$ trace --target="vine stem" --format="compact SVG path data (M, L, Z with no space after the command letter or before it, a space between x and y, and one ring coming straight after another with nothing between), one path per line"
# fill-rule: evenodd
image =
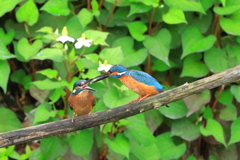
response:
M107 20L103 29L103 31L106 31L107 26L112 16L117 4L120 0L116 0L113 5L113 7L110 14L109 15Z

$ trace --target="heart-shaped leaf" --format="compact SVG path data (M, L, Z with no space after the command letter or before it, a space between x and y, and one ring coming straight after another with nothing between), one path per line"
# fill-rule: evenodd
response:
M57 81L52 81L48 79L44 79L46 80L36 81L32 82L32 84L33 84L37 87L42 90L50 90L62 87L61 83Z
M240 1L232 0L222 0L222 1L226 1L226 3L224 3L222 2L223 6L222 7L218 6L214 7L214 12L218 14L219 15L227 15L231 14L240 9Z
M220 118L226 121L232 121L236 119L237 117L237 109L235 105L231 103L228 104L224 107L226 108L221 109L220 112L219 118Z
M166 132L162 134L161 134L156 137L156 144L158 148L160 153L161 153L159 159L179 159L185 152L187 148L185 143L183 143L176 145L170 135L170 132ZM169 149L170 148L172 149Z
M218 73L229 68L228 64L228 60L227 60L228 58L225 52L225 51L222 50L218 48L212 47L214 48L212 48L204 53L204 60L209 69L214 73ZM217 62L216 60L217 58Z
M205 129L202 125L200 128L201 133L205 136L209 136L212 135L215 139L221 143L226 147L226 143L224 138L224 134L222 126L215 120L211 119L208 119L207 122Z
M3 90L5 94L7 90L7 86L10 72L10 68L8 63L7 60L0 60L0 71L1 69L0 76L0 80L1 78L0 84L0 86Z
M181 59L190 54L196 52L201 52L207 50L212 47L216 39L216 37L212 35L206 36L208 37L203 37L200 32L198 28L194 26L190 26L192 27L188 27L183 33L182 37L183 53L181 57Z
M9 109L8 109L4 107L0 106L0 132L5 132L18 129L23 128L23 127L19 120L14 112Z
M199 137L200 135L199 127L196 126L191 122L185 118L178 120L173 122L171 128L171 136L178 136L188 141L191 141Z
M120 64L123 60L123 53L121 49L121 47L118 47L114 48L105 48L100 52L99 57L103 60L107 60L109 64Z
M144 13L150 10L151 8L151 6L145 5L146 4L139 2L141 3L131 3L130 6L130 11L127 17L129 17L134 14L137 13Z
M28 23L31 26L35 24L37 22L39 13L38 14L38 9L36 5L33 0L29 0L23 4L17 11L16 13L16 17L19 23L20 22L24 22L24 21Z
M240 135L239 137L240 133L240 117L236 119L231 125L231 137L228 143L228 145L235 143L240 141Z
M195 11L200 12L204 14L205 14L205 12L201 4L201 1L194 1L178 0L165 0L164 3L166 3L170 8L174 8L179 9L185 11Z
M70 12L70 11L68 7L68 0L48 0L40 10L43 10L53 15L60 16L58 15L67 16Z
M6 13L12 10L19 2L24 1L22 0L0 0L0 5L1 3L0 8L0 17L1 17Z
M240 10L238 10L236 11L228 17L226 18L223 16L220 17L220 25L224 31L228 33L228 34L235 35L240 35L240 18L239 20L240 14Z
M78 16L80 22L83 28L85 28L87 24L91 22L93 18L93 14L85 8L81 9L77 16Z
M38 102L42 103L48 98L49 94L49 90L42 90L38 88L34 85L31 85L29 91L31 96L37 100Z
M162 107L159 109L160 113L161 113L165 116L172 119L178 119L186 116L188 111L187 112L187 108L186 106L182 100L177 100L179 101L172 102L170 105L170 107Z
M93 39L93 44L95 45L99 45L97 44L102 45L109 45L106 43L106 39L109 33L108 32L104 32L92 30L88 30L84 32L84 33L88 39Z
M0 28L0 39L3 41L4 45L9 45L7 44L11 43L12 39L13 40L15 33L13 29L10 29L5 35L3 28Z
M31 57L31 59L35 59L42 60L48 59L58 62L62 62L64 58L63 53L64 52L60 49L56 48L46 48L42 50L34 56Z
M127 26L131 35L132 35L132 37L138 41L142 41L146 38L145 37L143 34L146 30L147 32L147 27L143 22L139 21L137 21L133 22L127 23Z
M120 38L115 41L114 42L112 47L114 47L121 46L122 52L123 50L124 57L123 61L121 63L123 66L128 67L136 66L142 63L146 59L147 55L147 50L145 48L139 49L141 50L136 51L133 49L134 41L131 37L122 37L124 38Z
M198 53L197 54L193 54L188 56L184 59L183 68L183 70L181 74L181 77L183 77L187 76L197 78L202 77L208 74L209 70L207 66L205 66L207 65L199 61L202 59L202 54Z
M239 103L240 101L240 86L232 85L230 91L231 89L231 92Z
M77 135L71 136L69 140L69 144L72 152L77 155L81 157L86 157L83 159L87 159L89 158L89 154L91 151L93 143L93 134L92 130L88 129L84 129Z
M171 35L169 31L166 29L161 29L157 34L157 35L153 37L149 36L146 36L145 40L143 42L144 46L147 48L150 53L150 54L166 63L168 66L169 64L168 58L170 47Z
M205 104L209 103L210 99L211 99L210 92L209 90L205 90L205 91L191 95L183 99L183 100L185 103L188 109L188 113L187 116L189 116L194 113L201 109Z
M0 40L0 60L4 60L12 58L15 58L16 56L12 54L10 54L10 53L1 39Z
M182 10L173 8L170 8L168 12L165 14L163 14L163 20L165 23L172 24L187 23L186 18L185 20L184 12Z
M22 38L18 43L17 46L17 50L18 48L19 54L26 60L24 61L29 61L32 56L33 56L42 48L43 44L41 40L38 40L34 41L32 45L30 44L29 43L27 39L26 38Z

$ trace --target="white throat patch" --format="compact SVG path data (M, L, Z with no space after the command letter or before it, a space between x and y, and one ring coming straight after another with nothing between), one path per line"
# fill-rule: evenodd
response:
M121 75L120 76L126 73L126 70L125 72L117 73L117 75Z

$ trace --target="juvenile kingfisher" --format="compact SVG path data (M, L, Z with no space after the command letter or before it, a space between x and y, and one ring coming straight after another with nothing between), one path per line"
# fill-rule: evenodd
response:
M76 116L77 113L79 115L77 116L81 116L91 113L93 107L95 103L95 98L92 93L91 91L97 91L94 89L89 87L88 85L89 81L83 80L79 80L74 83L73 90L70 95L68 99L69 104L71 109L73 109L74 113L72 120L73 124L75 122L74 120Z
M150 96L156 95L157 94L163 92L164 87L154 78L147 73L142 71L134 70L127 70L124 66L120 65L115 65L107 72L100 75L96 77L91 80L91 83L104 79L108 77L116 78L118 79L126 86L131 90L139 95L139 97L135 100L134 100L129 103L136 101L137 99L139 103L140 102L144 99ZM166 105L167 107L170 105Z

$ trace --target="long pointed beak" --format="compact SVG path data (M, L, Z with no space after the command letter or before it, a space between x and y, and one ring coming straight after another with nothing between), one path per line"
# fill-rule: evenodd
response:
M88 80L88 83L92 84L93 83L101 80L109 77L108 73L104 73L92 79Z
M83 88L89 90L94 91L98 91L88 86L87 86Z

